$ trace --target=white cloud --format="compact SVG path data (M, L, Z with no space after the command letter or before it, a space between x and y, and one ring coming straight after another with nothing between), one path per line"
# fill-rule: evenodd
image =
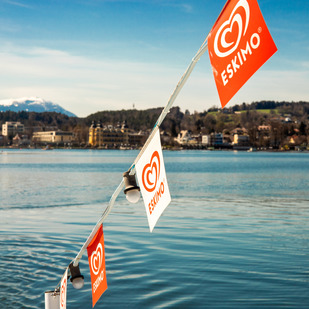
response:
M25 8L31 8L31 6L29 6L29 5L19 1L5 0L2 1L4 2L11 5Z
M183 11L187 13L191 13L193 11L193 7L189 4L184 3L177 5L174 6L178 7Z
M85 57L73 55L65 51L35 47L28 49L22 49L9 45L4 45L0 54L0 84L0 99L4 99L29 96L37 96L56 103L79 116L85 116L100 110L115 110L132 108L134 103L137 109L142 109L165 106L180 78L189 63L185 63L176 67L175 65L165 66L160 64L103 59L92 59ZM249 80L230 102L228 106L241 103L267 99L296 101L301 100L309 101L309 92L308 88L309 74L308 70L298 71L272 71L262 68ZM220 106L219 100L207 55L204 55L196 66L194 71L174 104L184 109L203 111L214 105ZM303 67L306 68L306 62Z
M174 79L168 77L176 75L173 69L162 67L152 64L101 59L97 60L72 55L64 51L39 48L33 48L23 53L17 49L0 51L0 64L1 68L0 79L2 86L0 90L0 99L6 99L11 97L38 96L56 102L71 111L80 115L87 115L98 110L128 108L132 107L133 103L140 108L149 108L155 106L162 106L166 103L162 100L165 91L168 91L169 85Z

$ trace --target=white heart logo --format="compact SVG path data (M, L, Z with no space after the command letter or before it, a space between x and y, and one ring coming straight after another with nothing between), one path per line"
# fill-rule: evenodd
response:
M97 246L96 250L92 252L90 262L91 260L91 269L94 275L98 275L100 269L102 264L103 258L103 249L101 244L100 242Z
M241 38L246 32L248 27L250 16L250 9L247 0L240 0L236 5L233 10L228 20L224 22L218 30L215 37L214 42L214 51L218 57L225 57L233 53L237 48L240 42ZM227 38L235 31L238 31L236 40L230 42ZM239 12L241 11L236 12L239 8L243 8L245 13L245 17ZM245 19L245 27L243 27L243 18Z

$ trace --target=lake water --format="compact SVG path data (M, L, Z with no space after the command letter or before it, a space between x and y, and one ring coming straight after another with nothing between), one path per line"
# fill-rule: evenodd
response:
M112 211L104 223L104 229L108 288L94 308L305 308L309 307L309 153L289 153L182 151L176 152L164 151L167 178L173 200L160 219L153 233L149 232L143 201L130 205L121 193ZM2 150L0 154L0 308L44 308L44 292L56 287L66 267L78 252L107 205L110 197L120 182L122 175L131 165L138 151L13 150ZM83 290L74 290L70 282L68 286L67 308L92 308L88 260L85 253L79 265L86 280Z

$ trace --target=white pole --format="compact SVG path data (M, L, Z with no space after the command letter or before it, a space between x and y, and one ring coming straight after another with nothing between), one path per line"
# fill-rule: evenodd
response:
M192 72L196 64L204 53L205 53L207 49L207 45L208 35L205 40L194 57L183 75L177 85L169 99L165 107L162 111L155 125L154 126L152 133L148 138L146 142L136 158L130 169L134 169L136 164L144 152L152 138L153 135L156 127L159 127L165 118L176 99L178 95L188 79Z
M159 126L163 121L169 110L176 99L179 93L188 79L192 72L196 64L204 53L206 52L207 48L207 42L208 36L196 54L193 58L190 64L178 83L174 91L170 97L167 104L159 117L157 122L156 125Z
M168 113L171 107L185 83L191 74L196 64L202 55L206 52L207 48L207 43L208 35L207 37L192 60L190 64L178 83L174 91L170 97L165 107L162 111L155 125L152 132L148 138L146 142L130 168L131 173L129 174L134 174L135 165L138 161L150 142L156 130L160 125L163 121ZM108 206L88 237L86 241L73 261L73 265L77 266L84 252L101 225L109 214L114 204L116 199L124 187L124 181L123 178L119 185L113 194L111 198ZM54 309L53 307L44 309ZM46 291L45 296L47 292Z
M152 132L145 143L142 149L136 158L130 169L131 170L135 168L135 164L137 163L141 156L144 152L156 131L155 129L160 126L167 114L168 114L169 110L176 99L179 93L188 79L192 72L196 64L202 55L206 52L207 48L207 37L206 39L192 60L190 64L180 80L177 85L174 91L170 97L167 104L161 113L154 127ZM123 178L120 184L113 194L111 198L108 206L102 216L99 220L86 241L75 258L73 264L75 266L77 266L79 261L87 247L96 233L100 226L104 221L110 212L113 206L116 199L120 193L124 186Z
M94 236L105 219L109 214L114 204L116 199L120 193L124 186L124 181L122 178L122 180L117 188L113 194L110 200L109 204L105 210L101 217L96 224L91 233L88 237L86 241L75 258L73 264L73 266L77 266L84 252Z
M60 309L60 291L46 291L45 294L45 309Z

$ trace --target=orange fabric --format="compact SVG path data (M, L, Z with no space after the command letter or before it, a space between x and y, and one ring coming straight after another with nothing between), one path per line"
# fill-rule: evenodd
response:
M214 76L222 107L223 108L236 93L257 70L278 50L270 34L256 0L229 0L226 4L223 10L212 29L208 37L208 50Z
M105 260L104 239L103 228L102 225L98 231L87 248L89 265L91 278L92 292L92 302L93 308L96 303L107 288L106 272L105 265Z

